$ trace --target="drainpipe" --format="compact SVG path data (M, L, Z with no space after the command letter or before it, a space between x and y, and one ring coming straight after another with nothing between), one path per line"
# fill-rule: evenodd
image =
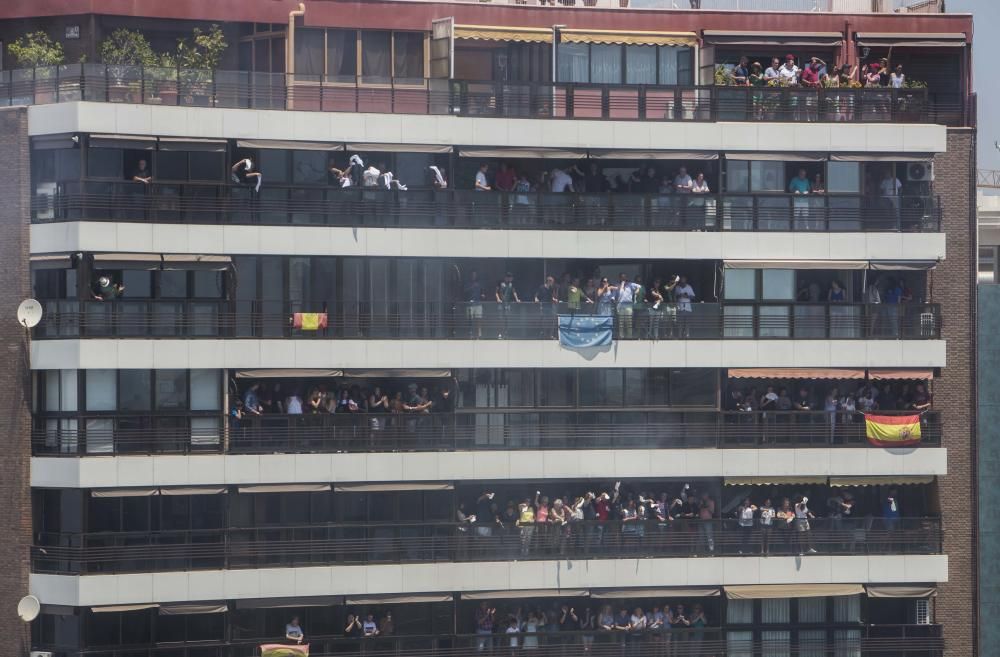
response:
M305 15L305 7L304 3L300 2L297 9L290 11L288 17L288 28L286 38L286 109L293 109L293 91L295 66L294 55L294 46L295 22L297 17L301 17Z

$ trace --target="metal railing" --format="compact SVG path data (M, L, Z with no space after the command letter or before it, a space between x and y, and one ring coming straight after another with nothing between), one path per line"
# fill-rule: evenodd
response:
M776 526L740 527L735 519L700 520L679 518L668 521L580 521L563 524L541 523L513 527L478 521L468 524L422 522L406 524L354 523L155 532L39 534L32 549L32 571L86 574L177 570L299 567L344 564L634 558L703 556L818 554L935 554L941 552L941 522L934 518L898 518L811 519L802 531L798 521L775 520Z
M163 223L363 226L384 227L562 229L593 230L854 232L939 232L943 211L938 196L871 197L853 194L817 194L802 196L778 193L734 194L530 193L478 192L471 190L389 190L322 186L266 186L256 193L250 187L226 184L105 182L61 182L54 194L37 194L32 201L32 220L37 223L69 221L134 221Z
M557 339L557 315L603 315L613 318L613 337L618 340L860 339L913 340L939 339L942 330L939 304L876 304L772 302L665 304L655 309L649 304L630 305L618 313L610 303L583 304L577 309L566 303L444 303L395 301L340 303L314 308L293 308L281 302L255 301L164 300L43 301L44 317L32 333L35 339L128 337L355 339L460 339L551 340ZM325 312L329 328L312 331L293 328L294 312Z
M344 638L339 635L307 635L312 657L355 655L369 657L467 657L475 654L487 657L509 657L520 654L536 657L575 657L584 652L592 657L661 657L666 654L676 657L740 657L777 654L804 655L849 655L859 657L941 657L945 644L941 625L863 625L859 623L786 625L772 624L764 626L769 633L764 640L760 625L727 625L724 629L716 625L699 628L674 627L664 632L607 631L597 627L589 631L519 633L514 640L504 633L503 619L498 619L494 632L486 634L395 635L366 638ZM284 638L261 633L257 641L201 642L191 644L118 646L101 649L55 651L55 657L258 657L261 643L288 643ZM615 606L622 600L606 600ZM471 623L463 618L461 624Z
M730 412L685 410L630 410L622 413L611 409L582 411L539 411L380 414L354 413L248 416L227 426L222 414L206 414L151 416L120 414L48 414L35 416L32 438L33 454L43 456L60 456L181 453L224 453L233 454L527 450L588 449L642 449L868 447L864 419L860 413L813 411ZM940 412L930 410L921 415L921 446L940 446L943 430Z
M856 88L818 89L697 85L677 86L567 83L526 83L413 78L333 77L240 71L172 69L86 63L0 71L0 105L25 105L80 101L133 103L175 106L449 115L530 118L665 121L891 122L966 125L970 100L959 93L936 92L925 89Z

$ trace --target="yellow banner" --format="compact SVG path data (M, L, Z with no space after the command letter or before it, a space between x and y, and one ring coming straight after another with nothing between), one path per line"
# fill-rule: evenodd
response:
M912 415L865 415L867 440L873 445L887 447L899 447L919 444L921 440L920 414Z

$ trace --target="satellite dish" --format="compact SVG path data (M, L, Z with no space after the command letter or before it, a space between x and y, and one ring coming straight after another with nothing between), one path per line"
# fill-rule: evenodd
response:
M41 304L36 300L28 298L20 303L17 312L17 316L18 322L26 328L33 328L40 322L43 313Z
M41 604L38 598L32 595L27 595L20 600L17 606L17 612L22 621L27 622L33 621L40 613Z

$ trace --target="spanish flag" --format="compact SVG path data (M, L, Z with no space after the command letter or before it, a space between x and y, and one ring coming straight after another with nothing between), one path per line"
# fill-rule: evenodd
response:
M865 418L867 439L872 445L884 447L899 447L917 445L921 440L920 414L906 415L878 415L866 414Z
M314 331L327 328L328 324L328 317L327 313L293 313L293 328L305 331Z
M260 646L261 653L261 657L309 657L309 645L264 644Z

